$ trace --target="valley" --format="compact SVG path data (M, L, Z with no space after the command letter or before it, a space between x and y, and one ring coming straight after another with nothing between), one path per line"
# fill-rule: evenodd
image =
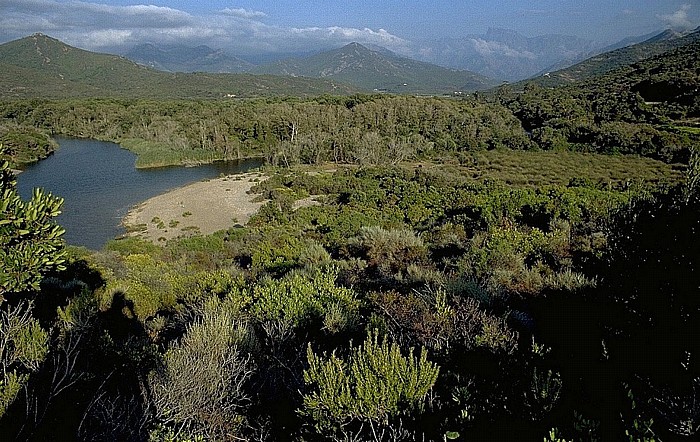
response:
M359 41L306 52L279 44L280 58L258 64L210 46L136 44L127 57L83 50L41 33L0 44L0 432L7 440L260 441L416 440L435 441L691 441L700 434L699 301L700 267L700 29L633 36L607 51L579 37L529 36L498 28L443 39L419 60L404 56L412 46L382 29L295 28L288 35L366 35L387 39L398 51ZM219 13L241 28L253 19L261 39L264 30L282 33L262 11L228 8ZM163 6L142 6L151 13L189 24L193 16ZM683 7L666 21L687 19L689 8ZM508 65L516 49L523 63ZM24 182L45 166L43 178ZM88 209L72 209L79 197ZM71 146L81 150L66 161ZM97 229L101 239L86 242Z

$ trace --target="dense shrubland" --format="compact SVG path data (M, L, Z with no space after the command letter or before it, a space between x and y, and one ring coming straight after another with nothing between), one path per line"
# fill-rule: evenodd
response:
M270 200L248 225L204 237L183 238L159 247L135 238L115 241L98 253L68 247L64 271L47 268L40 289L7 290L3 306L3 331L7 348L27 350L3 354L3 433L37 440L59 432L84 439L177 440L293 439L316 440L512 439L527 440L670 440L698 433L696 342L688 337L697 335L698 233L697 157L693 157L684 185L592 181L583 176L566 184L515 187L491 180L480 182L444 167L339 168L334 171L308 173L302 169L280 169L253 190ZM323 203L293 210L293 201L311 195Z
M57 143L52 139L47 131L24 125L17 125L11 122L7 124L0 124L0 142L3 146L0 156L0 160L4 160L8 161L11 167L18 168L45 158L53 152L57 147Z
M100 252L65 246L53 221L61 201L40 191L27 203L17 197L9 162L2 163L0 322L0 433L9 440L65 439L178 441L195 440L689 440L700 433L700 369L697 361L700 210L700 156L697 152L697 99L687 92L697 81L697 69L673 81L667 72L698 60L679 55L663 68L646 63L587 86L552 90L530 85L517 94L507 87L467 99L366 96L236 101L165 101L125 100L19 101L0 103L4 157L18 164L32 150L48 152L45 133L116 140L139 153L143 166L257 156L266 157L270 177L252 190L268 201L248 223L206 237L194 236L157 245L134 238L113 241ZM649 95L657 84L666 85L668 101ZM321 204L294 208L296 201L311 196Z

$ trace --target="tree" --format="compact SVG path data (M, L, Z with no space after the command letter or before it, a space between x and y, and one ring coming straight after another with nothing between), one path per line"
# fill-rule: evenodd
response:
M42 275L52 269L62 270L65 259L64 243L61 237L65 230L51 221L59 214L63 199L55 197L41 189L35 189L32 198L28 201L23 201L16 191L16 180L7 161L1 161L0 167L0 304L4 299L3 295L12 292L22 292L28 290L38 290ZM4 149L0 146L0 152Z

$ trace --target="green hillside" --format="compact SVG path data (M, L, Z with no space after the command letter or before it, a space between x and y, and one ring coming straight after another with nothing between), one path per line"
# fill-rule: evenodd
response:
M681 47L627 66L614 70L607 74L578 83L574 88L589 92L590 96L608 94L606 106L615 113L626 108L643 119L661 124L698 124L700 120L700 95L697 90L700 86L700 38ZM628 100L613 101L616 97L627 96ZM700 32L694 35L700 36Z
M141 66L122 57L91 52L72 47L45 35L38 34L0 45L0 98L35 98L115 97L172 98L205 98L295 95L344 94L355 92L352 87L327 80L236 74L177 74L161 72Z
M700 29L682 36L672 31L666 31L643 42L594 56L567 68L548 73L542 76L518 83L534 82L544 87L552 87L564 85L586 80L641 61L687 45L700 40Z
M336 79L363 89L396 93L448 94L485 89L494 86L497 82L493 79L464 70L450 69L431 64L400 57L390 53L371 50L357 43L352 43L341 48L325 52L306 58L292 58L257 68L255 72L296 77L302 76L315 78Z
M543 87L534 82L526 83L521 91L509 86L501 86L489 99L496 101L510 109L530 136L530 140L544 150L572 150L647 156L669 162L687 163L691 150L697 149L700 123L700 56L700 40L684 46L590 79L561 87Z

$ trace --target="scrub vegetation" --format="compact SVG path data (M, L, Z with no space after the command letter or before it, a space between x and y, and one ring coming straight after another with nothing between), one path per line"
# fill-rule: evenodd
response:
M116 239L99 252L68 246L61 241L62 229L52 222L62 201L39 191L29 202L18 199L8 160L3 162L0 231L0 433L9 440L48 439L181 441L200 440L488 440L609 441L693 440L700 432L699 304L700 156L694 127L698 120L697 59L680 49L599 81L555 90L529 85L519 92L506 88L464 99L375 95L239 101L45 100L0 102L2 124L15 130L117 140L138 150L149 164L193 162L258 155L267 159L267 177L251 189L265 203L247 224L214 233L152 243L134 238ZM666 100L644 95L666 83ZM313 196L318 205L294 204ZM165 226L171 219L151 219Z

